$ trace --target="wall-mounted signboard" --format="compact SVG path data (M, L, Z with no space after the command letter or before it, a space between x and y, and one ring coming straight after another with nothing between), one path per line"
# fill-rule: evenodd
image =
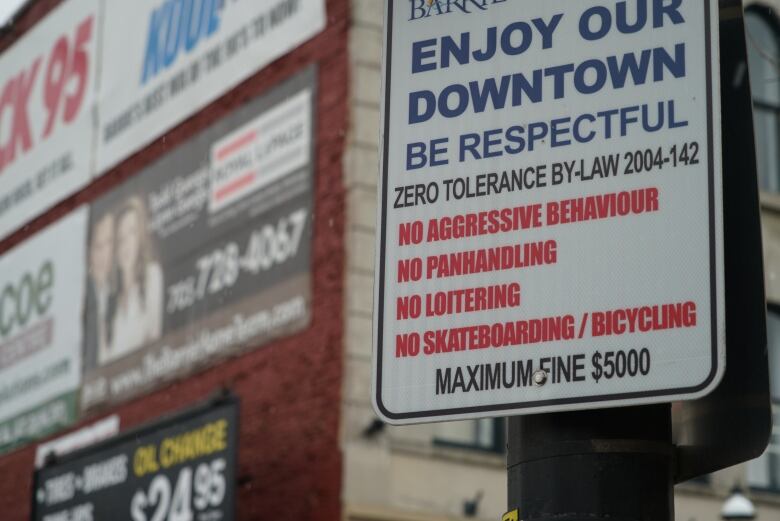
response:
M206 0L135 0L131 2L96 0L69 0L53 10L0 57L0 239L87 185L92 177L106 171L192 115L264 67L321 32L326 24L324 0L274 0L269 2Z
M312 194L314 160L314 105L316 98L316 69L310 68L224 118L91 205L89 247L90 275L86 282L85 371L81 405L86 408L132 396L239 351L298 330L308 325L310 310L310 276L313 203Z
M135 0L131 2L107 1L103 28L103 57L99 99L100 111L97 170L102 173L234 87L243 80L320 32L326 24L324 0L221 1L216 0Z
M26 242L0 256L0 452L66 427L76 420L78 388L81 382L81 371L83 281L85 277L86 210L79 210L34 236Z
M60 5L0 56L0 237L7 235L87 184L91 178L93 151L94 88L97 68L98 0L70 0Z
M147 521L159 519L176 519L233 521L235 500L238 404L230 403L182 416L130 433L70 455L36 473L32 520L39 521L55 519L82 520L128 519L134 521Z
M36 446L35 461L36 469L42 468L48 459L63 456L105 440L119 434L120 428L120 418L118 414L114 414L105 418L82 427L77 430L47 441Z
M389 422L400 423L541 412L694 399L715 388L724 371L723 253L717 1L709 0L610 2L595 0L494 0L463 2L386 0L383 147L376 277L374 401L377 412Z

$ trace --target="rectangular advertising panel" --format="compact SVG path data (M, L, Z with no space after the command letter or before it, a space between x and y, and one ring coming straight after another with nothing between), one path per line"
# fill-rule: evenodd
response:
M219 0L135 0L131 2L107 2L104 28L102 69L99 98L101 107L98 143L98 172L102 173L188 117L274 60L290 51L320 32L326 24L324 0L223 1Z
M393 424L651 403L699 398L715 388L723 374L725 361L719 64L718 57L718 4L713 0L654 1L484 0L476 3L429 0L386 0L383 145L375 299L374 404L378 414Z
M117 435L120 430L120 416L115 414L62 436L37 445L35 457L35 469L42 468L48 457L60 457Z
M94 118L94 87L97 67L98 13L98 0L68 0L56 8L0 56L0 237L7 235L87 184L91 176L93 156Z
M316 69L310 68L229 115L92 204L90 218L90 275L86 289L85 373L81 404L84 408L128 397L243 349L303 328L309 322L311 264L314 105L316 98Z
M78 388L80 384L83 325L82 307L84 290L87 211L82 209L66 217L0 257L0 453L20 444L41 437L69 425L76 417Z
M142 521L184 519L195 521L232 521L235 517L235 501L238 406L234 402L221 406L193 412L125 435L66 457L59 462L36 472L36 488L33 501L32 519L36 521L55 520L123 520Z

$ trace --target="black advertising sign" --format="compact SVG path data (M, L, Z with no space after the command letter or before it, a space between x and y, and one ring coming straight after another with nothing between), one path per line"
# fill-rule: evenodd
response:
M238 406L234 401L223 405L191 412L83 451L38 471L32 517L33 521L93 521L114 520L151 521L161 520L178 521L232 521L234 517Z
M310 316L310 257L312 230L312 198L316 86L316 70L313 66L212 125L91 205L88 253L90 269L87 281L84 374L81 402L83 409L133 396L234 353L306 327Z

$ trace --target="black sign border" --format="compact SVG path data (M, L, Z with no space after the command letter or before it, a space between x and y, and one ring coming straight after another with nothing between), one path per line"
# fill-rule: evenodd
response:
M390 122L389 111L390 107L394 0L386 0L387 9L385 15L385 55L383 115L384 119L382 154L381 241L379 247L378 287L377 324L375 343L375 404L379 412L389 420L431 419L473 414L494 412L510 415L515 411L522 411L526 414L532 414L526 411L536 408L621 401L636 399L642 400L660 397L687 394L695 394L704 390L714 381L718 373L717 294L715 190L713 98L712 34L711 21L712 0L705 0L706 77L707 89L708 180L710 265L711 345L712 364L710 372L704 381L697 386L625 393L521 402L399 413L394 413L387 409L382 400L382 377L385 273L385 259L387 243L387 205Z
M147 422L107 439L58 457L52 453L44 457L44 461L41 467L35 470L32 481L30 519L35 520L38 506L37 495L41 473L53 467L70 463L89 456L94 453L104 451L132 440L176 425L205 414L224 408L228 414L233 416L235 423L234 439L228 441L233 444L233 468L238 472L240 425L240 398L229 390L224 390L219 392L212 398L183 410L163 415L154 420ZM234 520L236 502L234 497L232 507ZM233 482L234 491L237 483Z

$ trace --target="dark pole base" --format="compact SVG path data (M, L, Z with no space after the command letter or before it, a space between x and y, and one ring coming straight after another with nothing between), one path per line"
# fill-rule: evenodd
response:
M673 521L673 447L671 441L671 417L670 404L648 406L515 417L509 419L508 444L508 486L509 510L519 509L519 520L531 521Z

